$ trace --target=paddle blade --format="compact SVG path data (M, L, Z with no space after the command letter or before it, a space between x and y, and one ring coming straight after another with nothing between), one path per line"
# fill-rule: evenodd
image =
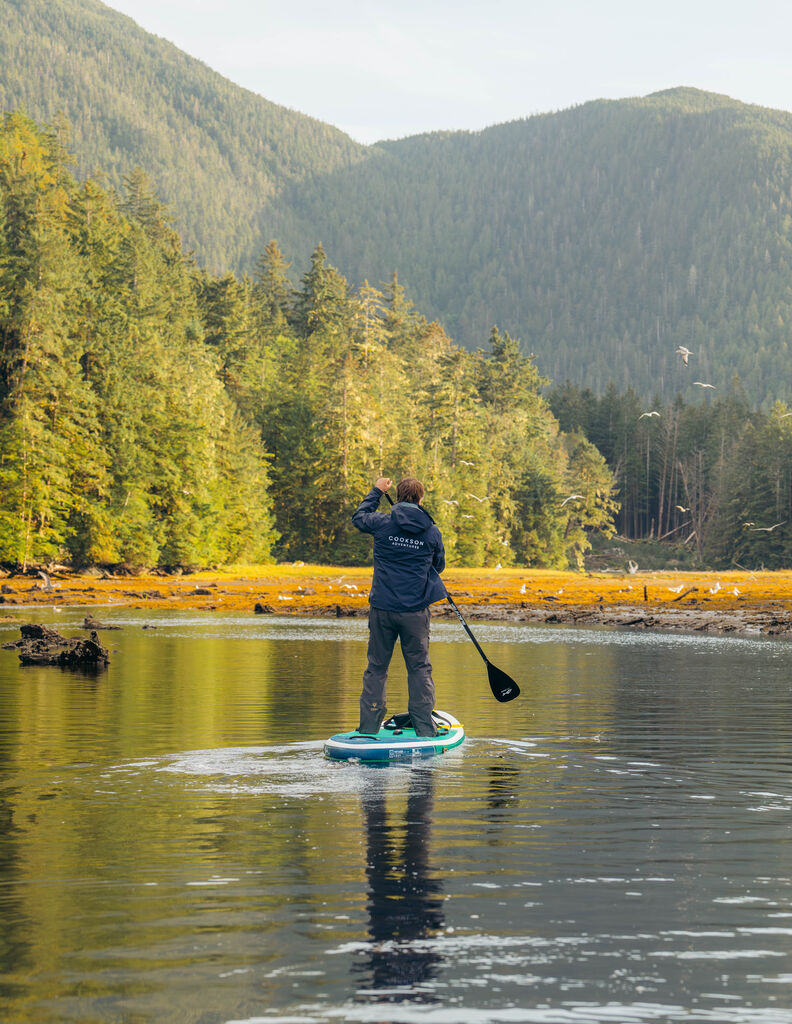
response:
M490 687L495 698L500 702L507 702L516 698L520 694L520 690L517 684L511 677L488 661L487 662L487 668Z

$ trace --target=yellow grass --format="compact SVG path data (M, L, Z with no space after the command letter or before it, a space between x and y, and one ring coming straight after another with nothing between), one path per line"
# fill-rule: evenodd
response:
M11 577L0 581L12 592L4 594L3 611L18 605L110 605L142 608L209 609L252 612L256 602L280 613L335 613L337 607L349 612L366 606L372 568L306 565L298 563L258 566L238 566L180 576L145 575L98 579L77 574L55 573L52 593L43 589L43 581L28 577ZM442 575L448 589L460 606L600 606L627 605L680 607L693 603L720 610L763 606L771 602L781 602L792 607L792 571L766 572L744 572L644 571L632 575L607 572L586 573L517 569L449 569Z

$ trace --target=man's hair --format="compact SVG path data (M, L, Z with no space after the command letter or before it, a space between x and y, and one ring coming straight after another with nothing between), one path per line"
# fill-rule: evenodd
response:
M406 501L419 505L424 495L424 488L421 482L414 478L410 477L406 477L399 482L397 486L397 502Z

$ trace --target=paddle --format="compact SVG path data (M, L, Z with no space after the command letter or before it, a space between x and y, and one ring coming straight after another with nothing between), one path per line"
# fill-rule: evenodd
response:
M516 682L504 672L492 664L485 654L454 601L443 584L446 598L486 665L490 687L495 698L500 702L507 702L516 698L520 694L520 690ZM389 494L384 492L387 499L391 506L394 504Z

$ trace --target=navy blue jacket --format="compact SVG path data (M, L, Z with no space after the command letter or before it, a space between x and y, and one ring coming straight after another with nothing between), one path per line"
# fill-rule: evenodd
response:
M353 523L361 532L374 534L374 571L369 603L377 609L395 611L418 611L446 597L446 590L438 574L445 568L445 554L440 531L429 514L421 506L407 502L399 502L393 505L390 515L376 511L383 492L374 486L361 503L352 518Z

